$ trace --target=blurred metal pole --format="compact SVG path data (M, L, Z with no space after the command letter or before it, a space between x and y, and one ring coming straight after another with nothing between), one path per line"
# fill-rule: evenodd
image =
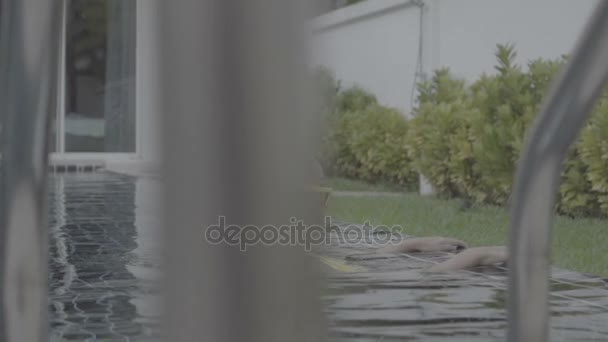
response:
M51 115L55 111L56 81L59 51L58 50L61 1L29 0L2 0L0 12L0 122L1 129L0 159L0 341L28 342L33 341L48 341L48 308L47 215L47 146Z
M212 244L205 240L205 230L225 215L227 224L247 225L290 224L289 217L298 217L310 222L320 217L320 201L313 203L303 194L313 141L317 124L310 107L306 62L305 20L309 12L307 1L287 0L248 1L194 0L159 1L161 19L162 93L165 195L166 256L165 275L165 341L323 341L326 336L319 295L322 283L317 271L318 263L300 247L258 244L241 253L238 245Z
M573 52L571 58L549 94L533 127L518 168L514 186L513 201L510 216L510 239L509 296L508 309L509 329L508 336L510 342L540 342L548 340L549 303L548 281L550 274L551 225L554 214L555 196L559 186L561 165L568 149L575 140L608 80L608 1L600 1L590 21Z

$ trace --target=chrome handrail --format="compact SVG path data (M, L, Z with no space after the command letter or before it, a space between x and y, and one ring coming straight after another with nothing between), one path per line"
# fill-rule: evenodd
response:
M57 1L33 0L2 0L0 12L0 125L2 129L0 147L1 162L0 172L0 341L48 341L48 298L47 197L47 176L48 138L56 94L56 81L59 51L58 47L61 3Z
M514 185L509 227L509 253L508 340L514 342L538 342L547 341L549 337L549 292L548 281L550 274L551 227L554 214L555 197L559 186L561 166L568 149L574 142L608 80L608 1L600 1L566 65L547 96L533 127L518 166Z

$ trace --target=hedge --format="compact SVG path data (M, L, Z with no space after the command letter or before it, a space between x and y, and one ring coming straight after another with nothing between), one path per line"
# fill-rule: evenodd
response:
M453 76L448 68L435 71L431 80L418 85L418 104L412 113L413 119L408 120L397 110L380 105L373 95L357 86L342 90L331 74L325 69L320 72L330 84L331 93L325 110L327 122L322 159L325 170L330 174L373 182L389 182L402 185L417 183L417 173L424 174L436 189L439 196L446 198L466 198L479 203L507 205L511 191L516 165L526 140L526 134L540 107L548 88L566 61L566 55L554 60L538 59L529 62L524 68L515 63L516 51L512 45L497 45L495 74L484 74L471 84ZM573 216L608 216L608 94L607 90L598 103L590 119L576 143L572 146L564 163L556 210L560 213Z
M412 166L405 141L408 133L408 121L402 113L395 109L378 104L376 97L361 87L356 85L345 89L340 89L340 84L334 80L329 82L333 86L326 86L329 80L334 79L332 74L326 69L317 70L319 81L326 85L319 88L325 91L329 91L331 95L321 94L322 98L327 99L324 104L326 111L323 148L319 158L326 174L332 176L336 176L362 180L372 183L388 183L404 188L416 187L418 177Z
M551 60L538 59L530 62L525 70L514 62L516 55L513 45L498 45L496 56L496 73L492 75L485 74L469 86L451 75L449 69L438 70L430 81L419 86L419 105L410 126L409 147L415 170L426 175L442 197L468 197L480 203L507 205L511 191L516 165L525 142L526 134L553 80L568 57ZM562 177L556 209L560 213L572 216L608 216L608 92L598 103L588 125L584 128L580 139L571 147L563 166Z

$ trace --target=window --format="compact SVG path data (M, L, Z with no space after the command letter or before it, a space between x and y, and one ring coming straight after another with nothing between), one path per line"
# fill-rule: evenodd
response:
M65 38L64 65L62 93L63 101L62 110L64 117L56 121L54 137L64 140L57 144L56 152L105 152L132 153L136 152L135 83L135 47L136 25L135 0L69 0L67 4L65 25Z

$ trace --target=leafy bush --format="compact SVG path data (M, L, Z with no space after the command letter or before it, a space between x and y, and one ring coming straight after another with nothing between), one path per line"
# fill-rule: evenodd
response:
M505 204L510 194L515 166L523 145L524 133L535 112L535 107L529 86L528 77L514 61L516 54L512 46L506 45L498 45L496 69L499 73L494 76L483 76L471 86L473 107L477 109L473 115L472 133L474 137L473 154L475 161L475 171L480 176L474 196L477 200L500 205Z
M472 191L471 186L475 182L472 167L472 146L470 138L470 119L471 103L468 101L464 82L451 77L447 68L436 71L432 80L419 86L419 100L421 104L417 109L414 117L410 123L409 133L406 139L408 146L408 154L416 171L424 174L437 189L439 194L445 197L452 197L463 196Z
M580 153L582 161L587 168L587 179L591 186L591 189L586 189L590 195L596 195L596 199L601 211L604 215L608 215L608 94L606 92L597 105L588 125L583 131L581 135Z
M408 123L404 116L396 110L378 105L371 105L350 117L348 145L356 160L358 167L355 172L357 178L373 183L389 183L404 186L412 185L417 179L417 174L412 170L411 163L407 153L406 137L408 129Z
M588 167L581 157L581 151L583 147L583 142L580 138L569 150L564 162L562 173L562 179L559 190L557 204L558 212L572 216L594 216L601 215L601 211L598 200L597 193L592 189L592 185L588 171ZM567 60L567 56L563 56L559 59L555 60L544 60L540 59L532 61L528 66L529 86L533 96L533 100L536 105L535 111L540 110L540 106L551 84ZM587 127L584 131L588 131Z
M379 105L375 96L359 86L353 86L346 89L340 89L340 85L329 70L325 68L318 68L315 74L321 94L325 94L322 102L325 115L325 123L320 161L327 175L358 179L373 183L388 183L406 187L410 187L417 179L417 175L413 171L408 158L405 140L407 133L407 120L397 110Z
M490 75L484 74L468 88L462 80L455 79L447 69L438 70L431 81L419 85L419 105L415 110L407 138L409 155L415 170L425 175L442 197L462 197L471 198L479 202L503 205L507 203L511 192L515 169L523 148L527 132L550 86L566 60L565 56L555 60L536 59L528 63L526 71L514 63L516 54L512 45L498 45L496 74ZM581 139L570 149L564 164L557 206L559 212L574 216L608 215L608 92L599 103L588 126L584 129Z
M580 139L569 151L563 166L562 175L562 181L559 189L557 205L558 212L571 216L596 216L601 214L601 209L598 201L598 197L589 178L588 167L581 157L582 143Z
M433 103L431 104L448 103L467 97L467 90L464 81L456 79L451 76L449 68L443 68L435 71L432 79L428 82L422 82L418 84L418 102L422 104ZM414 116L417 113L415 109Z
M339 93L336 99L335 104L335 113L340 114L362 110L372 105L377 105L378 103L377 98L366 90L359 86L353 86Z
M326 174L332 176L339 176L349 178L356 178L359 166L356 157L350 148L348 141L351 131L350 124L351 118L358 113L346 112L348 113L335 113L329 117L328 122L329 129L324 139L321 162Z
M418 106L412 111L413 119L408 121L398 111L379 105L374 95L357 86L343 90L326 69L322 75L326 93L324 110L326 114L327 129L324 135L323 165L327 174L373 182L387 182L404 186L417 183L416 173L424 174L442 197L463 197L483 203L502 205L508 203L516 167L526 139L526 134L543 101L550 86L566 60L566 56L553 60L537 59L527 63L525 70L515 63L516 54L513 45L497 45L495 74L485 74L470 85L452 76L448 68L437 70L430 81L419 84ZM562 169L562 179L556 208L560 213L575 216L608 216L608 91L606 91L595 108L592 116L575 145L570 148Z
M333 101L326 115L326 127L323 142L321 161L325 174L350 178L356 178L358 175L358 171L361 166L349 144L349 139L352 134L353 130L350 123L368 107L373 105L377 105L377 101L375 97L361 88L355 86L338 93Z

